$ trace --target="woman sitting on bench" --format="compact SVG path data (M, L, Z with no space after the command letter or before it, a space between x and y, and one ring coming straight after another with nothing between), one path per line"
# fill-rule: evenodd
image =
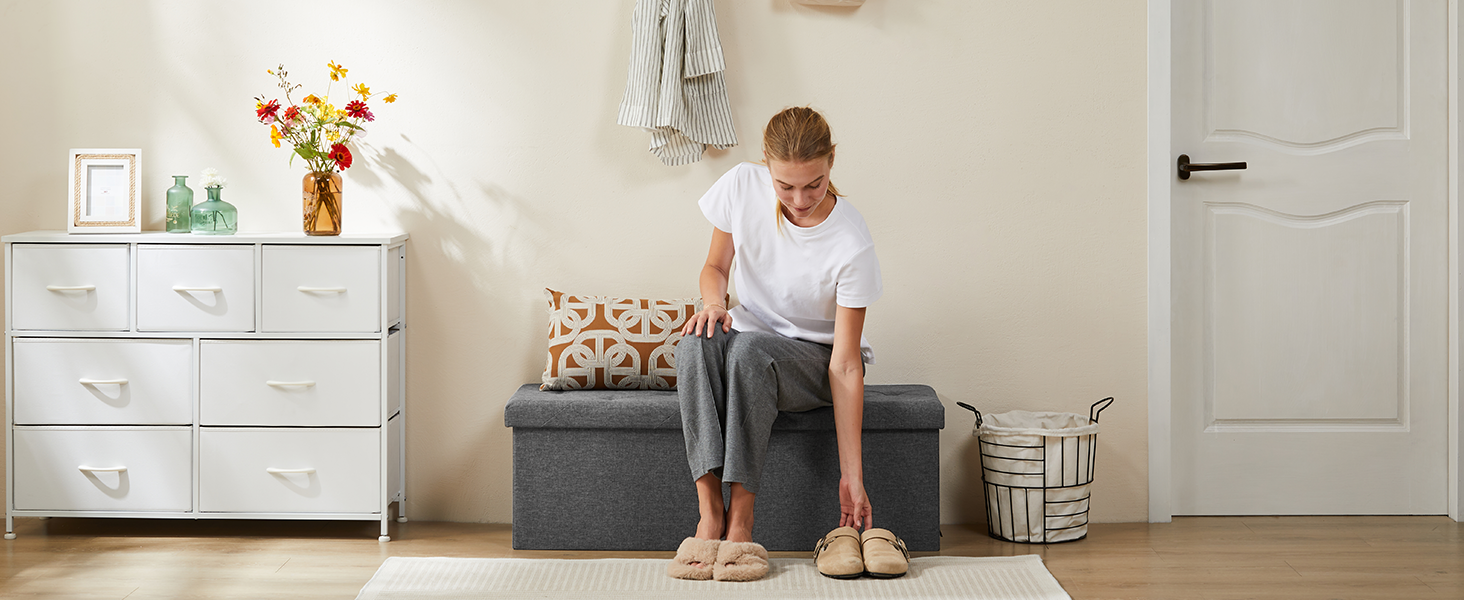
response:
M677 348L678 389L689 465L697 489L701 519L694 536L683 541L667 573L682 579L756 580L768 573L767 551L752 541L754 505L772 426L780 411L799 412L833 405L840 465L840 527L870 529L873 514L863 484L861 445L865 363L873 363L873 352L862 334L866 308L882 295L881 272L864 218L829 182L835 151L827 121L811 108L789 108L775 115L764 129L764 164L741 163L722 176L698 202L714 229L708 257L699 277L704 309L689 319ZM740 304L730 309L711 300L725 298L734 257ZM724 508L722 482L730 482L730 506Z

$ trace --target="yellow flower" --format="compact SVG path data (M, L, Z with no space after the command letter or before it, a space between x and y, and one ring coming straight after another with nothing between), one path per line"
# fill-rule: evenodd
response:
M331 61L328 65L331 71L330 76L333 81L339 81L339 78L345 76L348 70L342 66L338 65Z
M369 99L370 95L370 91L369 87L364 84L358 84L352 88L352 89L360 95L363 100Z
M271 141L276 148L280 148L280 141L283 137L277 127L271 124L271 132L270 130Z
M397 95L393 93L394 94L390 94L383 98L384 103L394 103L397 99Z
M322 102L322 100L314 95L310 94L301 101L307 104L318 104Z
M339 138L339 133L334 130L330 130L326 132L327 139L331 142L336 142Z

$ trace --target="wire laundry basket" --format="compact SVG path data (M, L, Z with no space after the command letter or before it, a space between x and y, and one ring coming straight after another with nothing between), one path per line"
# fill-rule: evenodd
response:
M1080 540L1086 537L1096 451L1099 414L1115 401L1110 396L1093 404L1087 417L1072 413L1014 411L983 416L980 411L964 403L956 403L975 414L973 433L978 439L982 465L982 477L987 507L988 534L993 538L1020 543L1054 543Z

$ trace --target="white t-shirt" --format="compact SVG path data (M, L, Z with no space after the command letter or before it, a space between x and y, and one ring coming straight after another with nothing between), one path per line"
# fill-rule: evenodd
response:
M762 331L828 345L833 345L836 305L852 308L868 307L882 295L881 273L871 237L864 219L846 198L839 197L830 215L821 223L811 227L798 227L779 217L772 178L767 166L744 162L725 173L698 202L703 212L715 228L733 235L735 253L733 278L740 304L730 310L734 328L740 331ZM867 340L860 336L862 361L874 364L874 354Z

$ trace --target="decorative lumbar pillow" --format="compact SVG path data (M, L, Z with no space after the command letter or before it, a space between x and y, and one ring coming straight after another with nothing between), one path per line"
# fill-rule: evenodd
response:
M641 299L604 296L576 296L545 288L549 314L548 356L540 390L609 389L676 389L675 345L680 341L682 328L690 317L702 309L699 298L659 299Z

